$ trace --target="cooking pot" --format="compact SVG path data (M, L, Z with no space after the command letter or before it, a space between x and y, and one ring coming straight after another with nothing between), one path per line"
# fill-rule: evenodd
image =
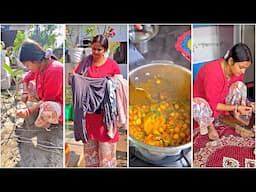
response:
M164 91L168 93L168 99L175 99L173 100L185 99L189 101L189 108L191 107L190 103L191 99L191 71L181 66L176 64L171 61L154 61L150 63L131 70L129 76L129 86L130 90L129 97L129 105L132 106L138 103L138 98L136 98L136 94L131 93L131 87L139 87L139 89L145 89L145 92L151 93L153 99L158 99L158 94ZM154 161L158 161L162 160L167 157L172 156L181 155L182 151L191 148L191 141L190 136L188 142L184 144L180 145L161 147L147 144L137 139L129 134L130 145L136 147L136 148L144 158L150 162ZM156 76L160 78L169 80L161 87L157 86L145 87L141 87L142 84L155 77ZM191 118L189 118L190 123ZM191 125L190 128L191 131Z

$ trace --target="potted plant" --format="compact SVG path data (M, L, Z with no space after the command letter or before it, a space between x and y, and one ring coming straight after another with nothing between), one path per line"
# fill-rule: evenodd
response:
M80 48L80 36L81 26L79 25L66 25L66 35L65 44L67 49L67 53L69 57L67 58L67 62L72 63L79 63L82 59L84 55L84 50L81 46Z

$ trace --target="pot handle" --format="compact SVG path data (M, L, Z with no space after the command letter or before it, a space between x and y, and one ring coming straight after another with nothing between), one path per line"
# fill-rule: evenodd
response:
M163 63L174 64L174 62L170 60L153 60L149 63L153 64L154 63Z

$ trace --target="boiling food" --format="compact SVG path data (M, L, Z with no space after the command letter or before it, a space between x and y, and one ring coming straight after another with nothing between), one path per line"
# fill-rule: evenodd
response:
M151 94L151 97L154 98L154 102L149 102L145 103L134 102L134 100L137 100L136 96L137 92L133 89L130 88L130 95L129 118L129 134L138 140L147 144L160 147L177 146L182 145L187 143L191 141L190 126L190 99L187 97L183 97L177 98L169 97L170 84L167 79L159 78L161 77L154 76L154 78L148 80L137 85L137 86L141 87ZM130 87L134 85L130 83ZM156 87L161 87L159 89Z

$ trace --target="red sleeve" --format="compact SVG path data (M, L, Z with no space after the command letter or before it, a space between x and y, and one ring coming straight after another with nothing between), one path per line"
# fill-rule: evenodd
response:
M218 77L212 73L208 73L210 74L207 74L207 78L205 78L203 84L205 92L206 99L211 107L213 111L216 111L216 108L218 103L222 103L221 92L222 89L223 91L223 83L219 78L215 78Z
M47 73L45 76L43 86L43 94L41 100L46 101L58 101L59 99L63 94L63 75L62 71L54 71Z
M74 73L78 73L78 71L80 67L80 66L88 57L89 56L85 57L86 58L82 59L82 61L80 61L76 67L75 67L73 71Z
M36 73L35 72L31 72L31 71L27 73L24 77L22 83L28 83L30 81L34 80L36 75Z
M116 74L121 74L121 71L116 61L113 60L113 66L112 64L113 68L113 72L114 76Z
M234 80L236 81L240 81L244 82L244 74L242 74L239 76L234 78L238 78Z
M78 72L81 62L78 64L77 65L74 69L73 71L74 73L78 73Z

